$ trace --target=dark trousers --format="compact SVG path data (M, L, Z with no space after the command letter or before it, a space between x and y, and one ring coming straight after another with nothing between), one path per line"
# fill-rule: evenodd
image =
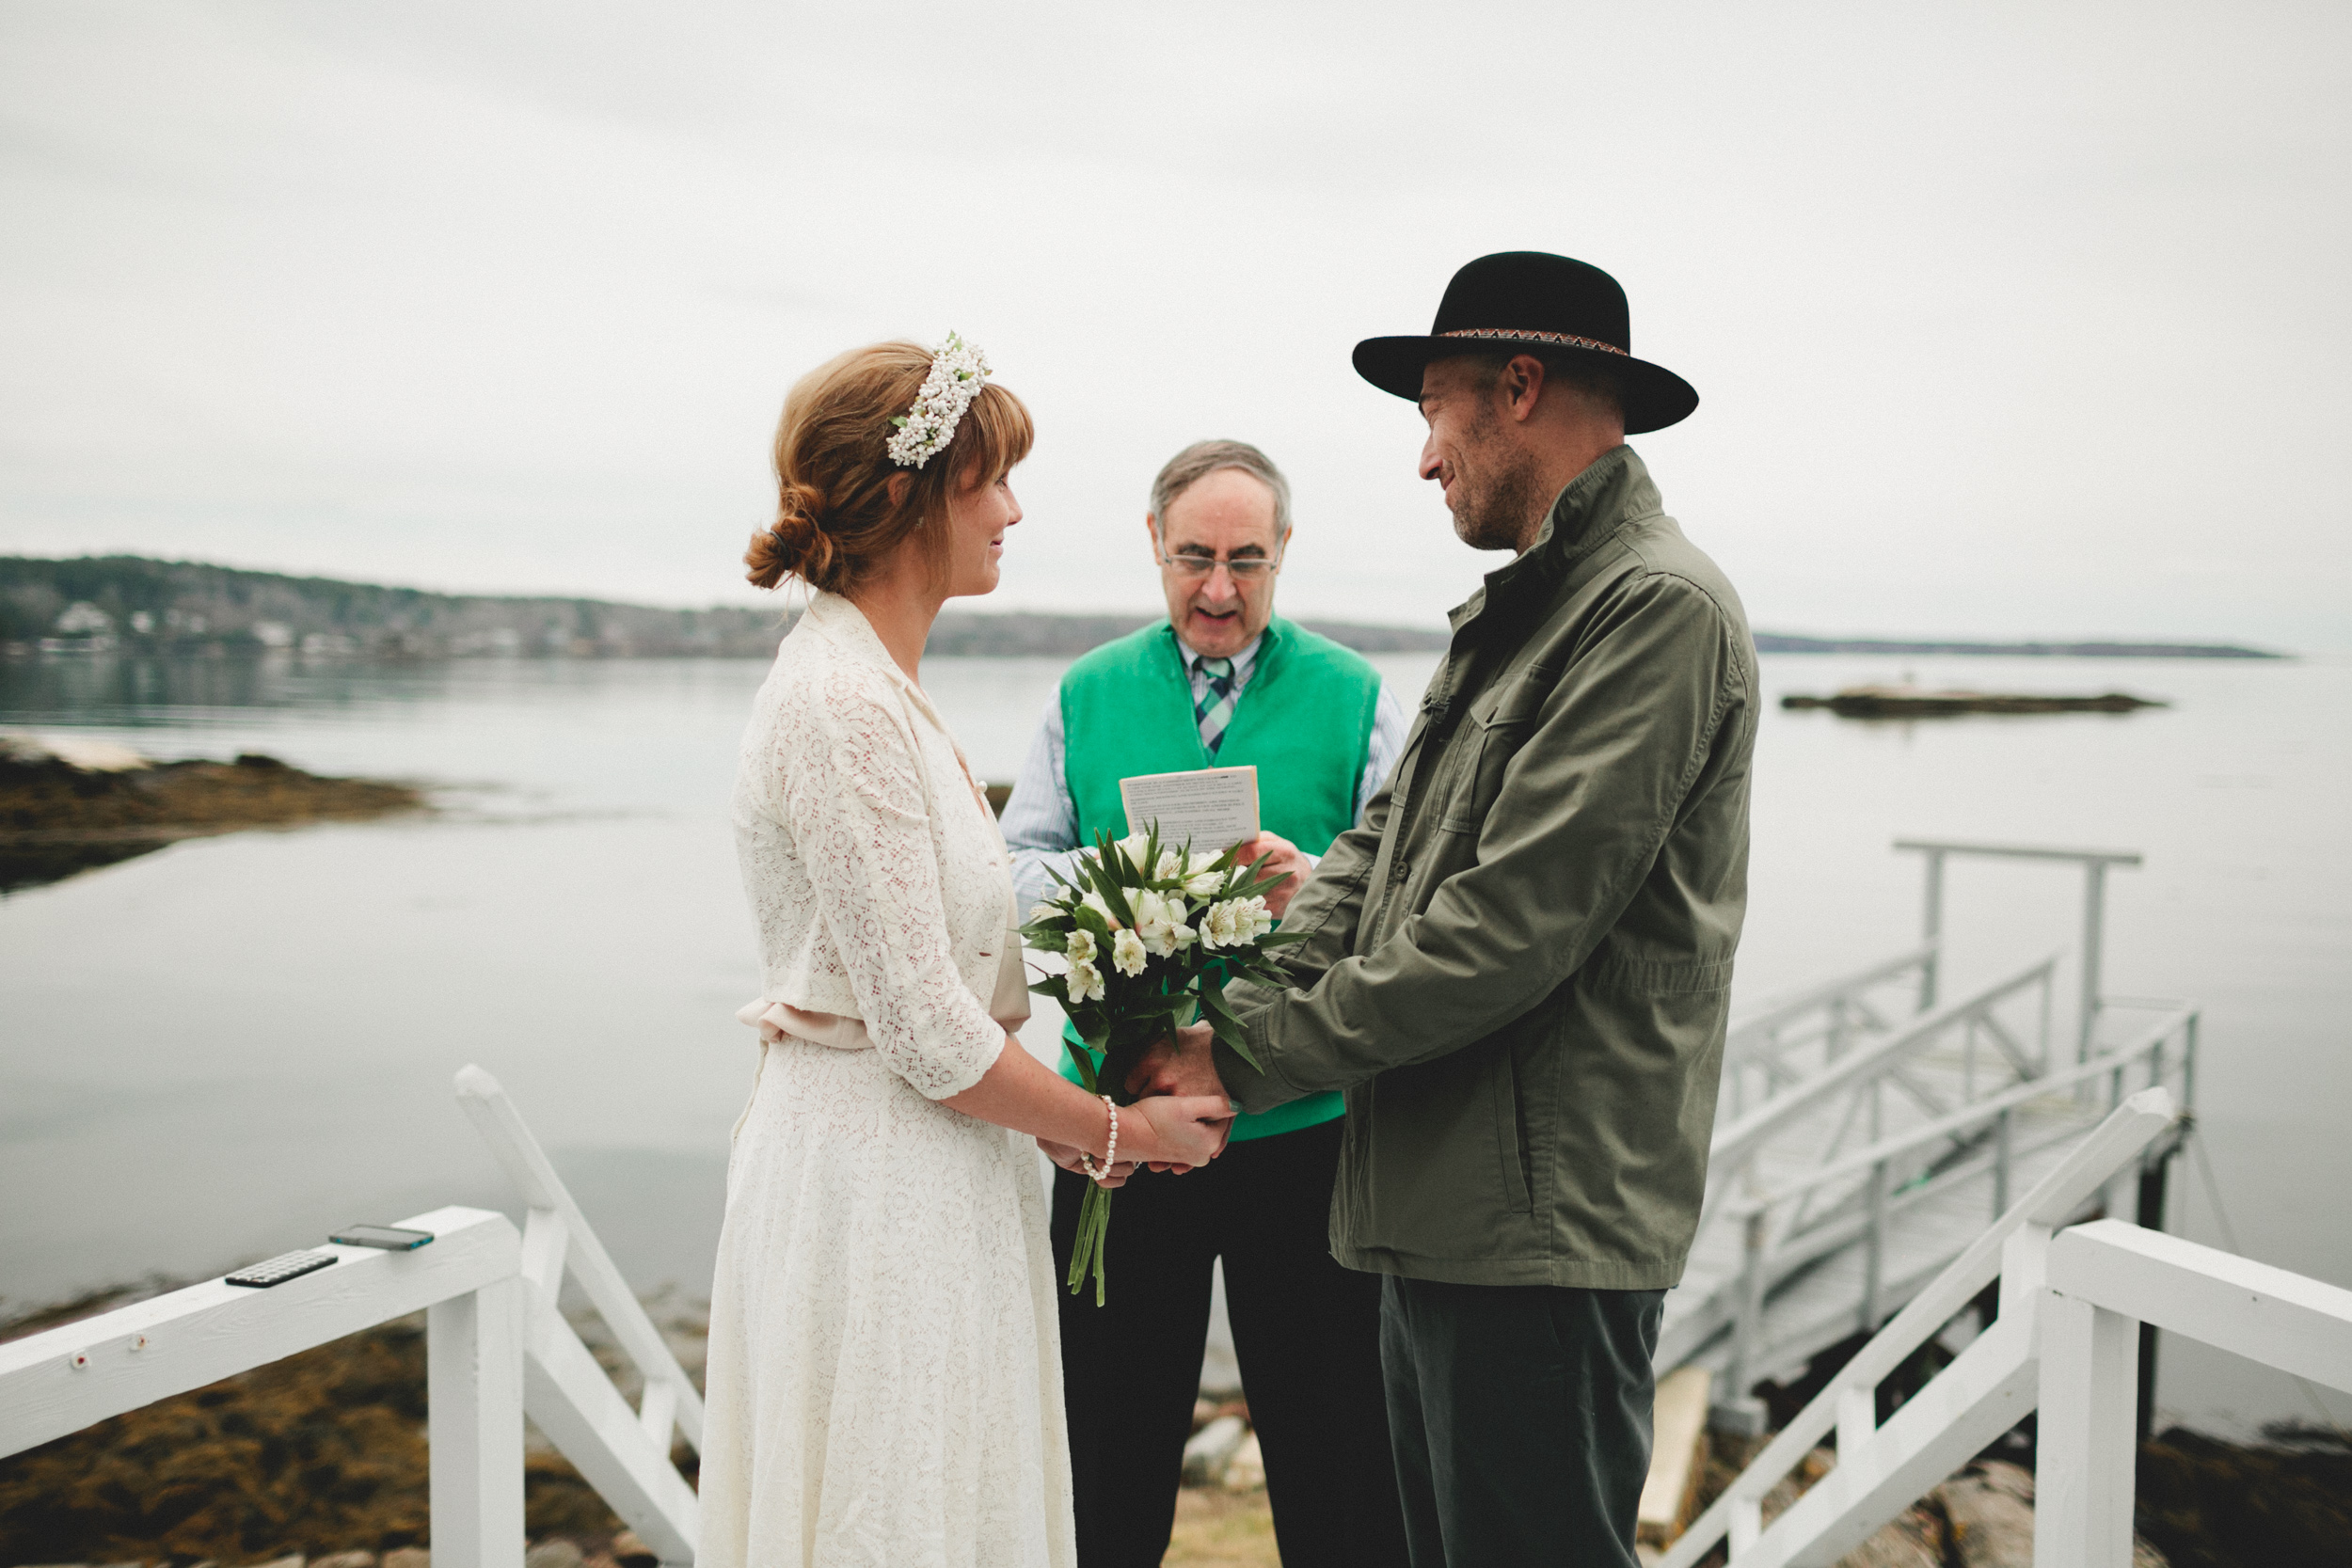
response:
M1382 1346L1390 1422L1413 1568L1519 1568L1538 1564L1635 1568L1636 1514L1652 1446L1653 1354L1662 1315L1663 1291L1460 1285L1388 1276L1383 1279Z
M1382 1392L1379 1278L1342 1267L1329 1255L1327 1224L1343 1123L1338 1122L1232 1145L1215 1164L1183 1175L1141 1173L1116 1193L1106 1248L1107 1305L1096 1307L1090 1283L1075 1297L1062 1291L1060 1320L1080 1568L1152 1568L1167 1550L1206 1338L1215 1259L1223 1258L1228 1311L1251 1417L1263 1450L1278 1545L1285 1568L1401 1568L1406 1560ZM1066 1279L1083 1179L1057 1172L1052 1232L1057 1266Z

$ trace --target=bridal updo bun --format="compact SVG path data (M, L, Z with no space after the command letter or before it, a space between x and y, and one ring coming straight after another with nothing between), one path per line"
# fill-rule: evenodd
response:
M898 467L886 452L895 419L910 412L931 365L930 352L912 342L892 341L849 351L806 374L789 390L772 452L778 493L774 521L752 539L744 559L749 581L765 589L796 576L815 589L848 594L910 540L936 563L945 559L947 498L954 485L993 483L1028 454L1034 429L1026 408L1012 392L992 382L972 401L948 446L919 469ZM895 499L890 493L893 476L903 474L908 482Z

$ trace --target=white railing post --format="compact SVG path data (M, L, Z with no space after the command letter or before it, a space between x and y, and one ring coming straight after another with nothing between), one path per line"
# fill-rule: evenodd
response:
M427 1386L430 1452L431 1550L438 1568L520 1568L524 1544L522 1349L522 1304L518 1279L510 1277L433 1305L427 1309Z
M2035 1560L2074 1568L2131 1568L2138 1324L2133 1319L2047 1290L2041 1305L2041 1340L2035 1529Z
M1770 1220L1769 1208L1753 1205L1742 1216L1742 1265L1732 1329L1732 1351L1722 1400L1710 1415L1710 1424L1752 1437L1762 1431L1766 1423L1763 1410L1749 1390L1757 1374L1756 1362L1760 1352Z
M1886 1202L1888 1196L1889 1165L1883 1158L1871 1165L1867 1196L1867 1215L1864 1282L1859 1328L1863 1334L1874 1334L1880 1326L1887 1225Z
M2106 860L2085 860L2085 898L2080 977L2081 987L2077 1061L2087 1061L2091 1053L2094 1034L2102 1004L2102 986Z
M522 1564L522 1291L512 1278L425 1307L425 1398L430 1433L430 1484L433 1488L433 1560L444 1568L519 1568Z
M455 1077L459 1101L518 1190L529 1211L522 1248L522 1406L545 1434L666 1565L692 1562L699 1531L698 1498L671 1460L674 1434L698 1448L702 1436L703 1402L506 1095L491 1075L470 1065ZM558 1307L567 1269L643 1377L640 1405L633 1412Z
M1921 969L1917 1011L1925 1014L1936 1005L1940 967L1945 854L1941 848L1931 848L1925 851L1925 879L1922 932L1922 941L1932 947Z

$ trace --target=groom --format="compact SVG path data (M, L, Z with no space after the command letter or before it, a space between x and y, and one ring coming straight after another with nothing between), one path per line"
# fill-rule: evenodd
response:
M1378 388L1416 401L1429 429L1419 472L1438 484L1465 544L1515 554L1453 617L1454 638L1391 782L1291 904L1283 927L1311 937L1286 953L1287 989L1232 988L1262 1071L1195 1026L1132 1080L1156 1092L1227 1092L1250 1114L1336 1088L1346 1091L1345 1135L1329 1214L1334 1256L1382 1277L1381 1347L1391 1438L1415 1568L1471 1568L1560 1561L1634 1568L1635 1513L1649 1454L1652 1366L1664 1291L1678 1281L1701 1202L1735 949L1744 911L1751 753L1757 714L1755 653L1738 596L1711 561L1685 539L1624 436L1677 423L1698 402L1687 382L1630 355L1626 297L1611 277L1567 258L1521 251L1481 258L1454 275L1429 335L1371 339L1355 349L1355 368Z

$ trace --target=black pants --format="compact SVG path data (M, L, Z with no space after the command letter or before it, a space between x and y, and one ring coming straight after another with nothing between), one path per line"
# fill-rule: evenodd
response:
M1537 1564L1635 1568L1636 1509L1649 1463L1653 1397L1652 1357L1660 1330L1664 1292L1457 1285L1389 1276L1383 1280L1382 1349L1391 1427L1413 1568L1515 1568Z
M1278 1545L1285 1568L1400 1568L1406 1562L1379 1365L1379 1278L1341 1267L1329 1255L1327 1224L1343 1123L1333 1122L1233 1145L1214 1164L1181 1176L1141 1173L1116 1193L1106 1251L1107 1305L1097 1308L1090 1283L1077 1296L1060 1295L1065 1395L1072 1447L1078 1557L1081 1568L1152 1568L1168 1547L1206 1336L1214 1260L1221 1257L1235 1349L1265 1464ZM1057 1172L1052 1237L1062 1278L1066 1276L1083 1184L1080 1177Z

